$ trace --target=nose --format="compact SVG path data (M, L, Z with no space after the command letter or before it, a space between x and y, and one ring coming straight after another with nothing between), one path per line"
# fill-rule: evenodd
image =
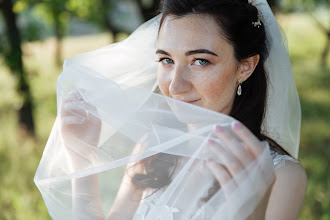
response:
M192 87L191 79L189 75L189 70L188 70L183 66L179 66L177 65L173 70L172 74L171 75L171 80L169 88L169 91L172 97L176 95L179 95L186 92L190 91Z

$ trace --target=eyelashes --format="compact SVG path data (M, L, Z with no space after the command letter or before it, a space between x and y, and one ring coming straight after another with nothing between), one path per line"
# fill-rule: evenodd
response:
M193 60L196 65L201 66L205 66L211 63L209 62L211 61L209 61L205 59L195 59Z
M168 58L161 58L159 59L155 62L162 62L164 64L173 64L174 62L172 59Z
M206 66L212 63L210 61L205 59L195 58L192 62L193 65L202 66ZM160 58L155 61L160 63L160 62L165 65L175 64L174 63L174 61L172 59L168 58Z

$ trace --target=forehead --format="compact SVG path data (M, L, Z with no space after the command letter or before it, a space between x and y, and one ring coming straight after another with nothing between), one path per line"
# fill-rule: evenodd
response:
M207 15L189 15L178 18L170 15L165 18L159 31L157 46L162 49L167 50L184 50L184 51L192 49L208 49L213 51L222 50L231 50L231 46L225 39L221 33L221 29L220 28L213 18Z

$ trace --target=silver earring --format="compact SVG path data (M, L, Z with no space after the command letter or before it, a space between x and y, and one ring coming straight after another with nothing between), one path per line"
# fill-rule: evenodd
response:
M239 85L237 90L237 94L239 97L242 93L242 87L241 87L243 80L241 79L238 80Z

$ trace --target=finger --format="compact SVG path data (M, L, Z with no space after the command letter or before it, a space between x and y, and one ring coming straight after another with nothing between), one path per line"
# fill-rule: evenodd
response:
M258 157L264 150L264 148L259 139L247 128L241 123L239 122L233 122L232 125L232 129L235 134L245 143L247 148L252 154L254 158Z
M62 101L62 105L64 105L68 103L73 103L80 107L80 108L85 110L89 112L90 113L89 116L95 118L96 121L98 119L97 114L97 108L86 101L85 100L82 96L83 95L80 95L85 93L85 90L81 89L80 88L78 92L76 89L68 93L64 100ZM63 107L60 108L63 109Z
M223 142L225 146L237 145L238 144L238 140L231 134L227 131L226 132L225 128L219 125L217 125L214 130L214 134Z
M214 132L217 137L225 144L226 148L227 149L245 166L251 162L254 158L246 149L243 142L240 141L236 138L229 132L227 131L222 127L218 125L215 129Z
M226 150L221 146L214 141L213 140L209 140L208 143L208 147L216 156L230 172L232 176L236 175L237 174L242 170L244 170L244 167L242 163L235 157L234 157L232 153Z
M81 104L79 103L75 103L69 102L71 103L66 103L61 107L61 111L60 113L61 117L71 116L75 116L74 115L83 117L87 118L87 112L83 109L81 108Z
M90 111L87 107L86 102L82 101L84 102L73 102L65 103L61 108L60 117L62 120L62 125L78 124L82 124L86 123L86 125L93 126L99 126L101 123L101 119L97 116L95 111L90 112Z
M85 117L77 116L65 116L67 117L62 117L62 121L63 125L79 124L83 124L86 120L86 118Z
M84 100L80 93L76 90L73 90L70 92L64 97L63 102L64 103L75 101L84 101Z
M215 162L214 160L210 159L206 161L206 164L207 166L210 170L219 183L219 184L223 186L224 185L229 181L233 178L232 177L230 173L226 168L226 167L220 164Z
M63 105L71 103L82 109L83 109L88 112L92 113L93 115L97 115L96 112L97 112L97 108L93 105L89 103L83 99L82 98L78 100L79 99L74 98L71 98L67 99L67 100L63 102Z
M235 157L237 161L237 162L233 164L234 167L230 170L234 169L235 174L239 171L235 170L239 168L242 169L243 165L248 163L253 159L249 158L249 154L243 154L245 153L241 151L245 149L242 146L241 142L240 142L231 134L227 131L222 126L218 125L215 128L214 132L215 134L220 140L224 145L228 153L231 152L231 157ZM229 158L232 160L234 159Z

